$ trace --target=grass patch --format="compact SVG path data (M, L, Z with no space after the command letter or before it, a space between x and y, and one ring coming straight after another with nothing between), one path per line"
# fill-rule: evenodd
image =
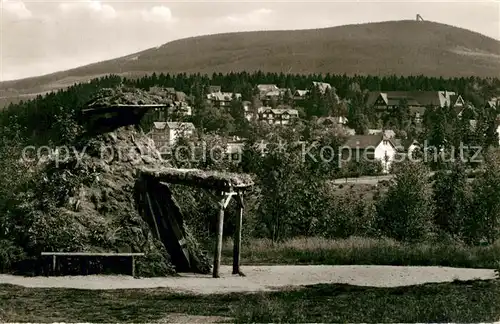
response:
M418 266L441 266L479 268L495 268L500 257L500 242L493 245L472 247L458 244L439 243L405 244L389 240L363 238L340 239L332 240L320 238L299 238L290 240L283 243L275 244L266 239L253 239L243 244L241 252L242 263L247 265L282 264L312 264L335 265L395 265ZM232 264L232 240L224 243L223 252L223 263Z
M247 294L236 294L201 296L174 294L165 289L94 291L67 289L24 288L10 285L0 285L0 322L153 322L165 317L169 313L181 313L193 315L206 315L230 317L235 322L443 322L492 322L500 319L500 282L496 280L485 281L456 282L396 288L382 288L360 287L345 285L315 285L287 291Z

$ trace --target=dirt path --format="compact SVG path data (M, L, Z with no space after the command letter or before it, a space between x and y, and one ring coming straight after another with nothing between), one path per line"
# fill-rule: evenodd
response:
M23 277L8 275L0 275L0 285L5 283L29 287L43 287L89 289L119 289L152 288L164 287L179 292L202 294L266 291L292 286L308 285L322 283L343 283L364 286L388 287L412 285L433 282L444 282L457 280L491 279L495 277L494 270L484 269L472 269L437 267L406 267L384 266L245 266L241 268L247 277L231 276L231 266L221 266L221 278L215 280L209 275L184 274L180 277L144 278L135 279L129 276L87 276L65 277Z

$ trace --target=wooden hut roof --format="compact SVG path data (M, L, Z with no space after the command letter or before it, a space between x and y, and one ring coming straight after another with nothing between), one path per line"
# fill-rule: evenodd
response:
M140 171L141 175L152 177L162 182L192 186L210 189L216 189L225 191L240 190L251 187L254 183L251 176L247 174L232 173L215 171L208 171L196 169L159 168L161 169L142 168Z

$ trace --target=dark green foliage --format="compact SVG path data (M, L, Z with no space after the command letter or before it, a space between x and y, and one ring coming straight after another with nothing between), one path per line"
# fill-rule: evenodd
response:
M497 240L500 236L500 155L498 150L487 155L484 167L484 172L477 177L472 184L472 201L464 223L464 229L465 233L464 238L469 244L477 244L484 242L491 244Z
M378 230L385 236L399 240L414 242L428 239L433 230L434 203L432 200L432 189L427 179L428 170L421 164L408 162L396 173L394 183L389 189L386 195L382 196L376 205L376 225Z
M460 163L456 163L453 167L450 173L446 172L441 172L437 173L433 187L433 197L435 204L435 211L434 222L438 229L450 235L456 239L461 239L463 234L464 224L464 220L468 217L467 215L470 211L469 206L471 202L470 189L467 183L467 176L465 170L464 165Z

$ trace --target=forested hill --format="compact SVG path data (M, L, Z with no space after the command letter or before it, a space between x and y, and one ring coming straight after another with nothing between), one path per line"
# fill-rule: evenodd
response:
M353 75L419 75L451 77L470 76L495 77L500 75L500 42L475 32L447 25L432 22L402 21L385 22L353 25L311 30L243 32L194 37L174 41L155 48L123 57L70 70L39 77L0 83L0 96L4 101L27 94L32 94L66 87L72 83L85 81L108 74L115 74L127 76L154 73L225 73L243 71L253 71L294 73L329 73Z

